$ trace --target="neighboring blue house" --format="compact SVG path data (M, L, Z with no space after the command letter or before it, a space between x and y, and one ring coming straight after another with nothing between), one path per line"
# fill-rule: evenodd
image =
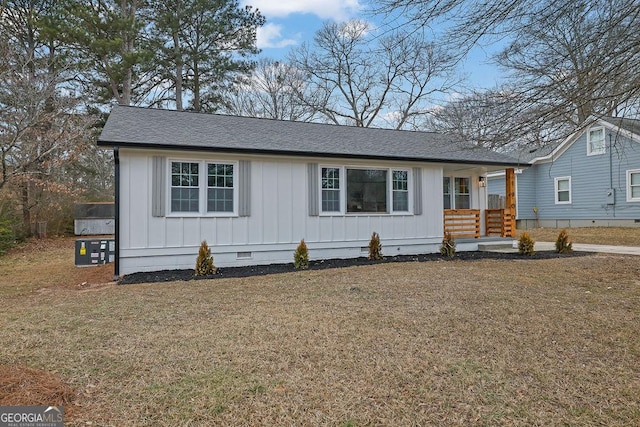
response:
M533 151L526 151L520 154L520 160L531 164L530 168L516 171L516 215L518 228L547 227L563 228L591 226L640 226L640 120L605 117L591 120L592 124L574 133L561 143L555 146ZM503 172L488 175L488 194L505 195Z

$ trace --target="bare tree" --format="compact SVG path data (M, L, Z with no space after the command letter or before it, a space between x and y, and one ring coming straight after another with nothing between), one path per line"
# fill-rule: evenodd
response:
M432 95L445 90L452 84L453 61L449 55L435 44L425 41L422 35L399 32L376 38L370 25L362 21L352 21L343 24L327 23L316 33L313 45L304 44L290 54L290 65L302 71L307 77L307 83L298 94L302 102L311 107L327 121L337 124L348 124L361 127L382 126L400 129L411 125L412 120L427 113L428 104Z
M63 70L52 66L42 58L26 53L4 39L2 43L2 54L0 58L0 191L11 192L20 203L24 228L28 233L38 207L43 202L45 194L62 193L71 191L62 171L65 164L81 152L89 140L87 132L91 118L87 115L74 113L79 101L63 91Z
M31 224L38 219L39 213L44 206L51 212L52 206L60 203L64 196L76 192L76 181L70 179L66 173L68 166L85 154L92 140L90 129L93 119L92 115L78 111L80 100L76 97L71 83L76 71L74 61L70 51L60 39L59 25L62 14L57 2L47 0L33 1L19 0L6 3L0 10L0 103L0 191L3 199L14 201L9 207L0 207L0 216L21 217L22 228L29 234Z
M513 77L513 87L517 88L523 101L522 108L540 110L536 120L556 124L561 121L571 124L580 123L590 115L631 114L638 109L640 94L640 34L640 3L636 0L600 0L575 2L563 0L499 0L488 2L478 2L469 0L378 0L378 10L391 18L403 13L403 24L415 29L441 22L448 21L450 31L445 35L451 46L463 54L480 42L490 43L498 39L510 41L507 47L496 59Z
M575 126L582 125L590 115L612 115L622 113L629 107L640 102L640 75L637 71L640 64L640 37L637 30L640 26L640 6L632 10L625 8L627 1L610 0L605 2L573 2L571 8L555 18L551 23L532 21L528 27L522 29L518 38L508 45L498 57L497 62L511 73L514 86L522 88L522 95L539 106L541 113L551 119L561 120Z
M297 94L304 92L305 77L300 71L284 63L263 57L257 64L251 75L231 89L224 97L224 111L230 114L245 116L297 121L311 121L315 115L314 109L299 100Z
M538 120L541 112L536 109L528 109L524 107L520 95L506 86L499 89L486 91L478 90L454 98L440 107L434 109L421 127L433 131L445 133L457 136L460 140L472 143L476 145L498 151L508 151L523 146L535 147L543 145L552 137L563 135L566 127L561 128L562 132L548 123Z

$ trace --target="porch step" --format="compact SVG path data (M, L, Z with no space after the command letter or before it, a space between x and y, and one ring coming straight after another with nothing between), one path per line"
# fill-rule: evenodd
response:
M478 251L489 252L516 252L518 248L514 248L513 242L509 241L508 242L503 241L499 242L478 243Z

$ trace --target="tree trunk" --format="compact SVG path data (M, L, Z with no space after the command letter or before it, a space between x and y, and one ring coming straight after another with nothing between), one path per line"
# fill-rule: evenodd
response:
M22 181L21 188L22 213L23 221L23 229L26 236L31 236L31 216L29 200L29 183L26 179Z
M193 69L194 70L193 83L193 108L195 112L200 112L200 94L199 73L198 64L196 59Z
M180 42L177 31L174 31L172 37L173 35L174 51L176 68L175 71L175 88L176 108L179 112L183 110L183 104L182 100L183 92L183 60L181 51L180 46Z
M126 70L122 83L122 90L117 102L121 105L131 105L133 72L132 67L130 64ZM137 7L137 0L121 0L121 11L123 18L130 19L135 22L135 18ZM132 28L127 28L122 31L122 37L123 43L122 48L124 54L131 54L134 50L134 38L131 34L133 30Z

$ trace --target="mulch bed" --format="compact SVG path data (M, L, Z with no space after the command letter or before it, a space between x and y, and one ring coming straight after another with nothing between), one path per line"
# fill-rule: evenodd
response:
M349 259L335 259L310 261L308 270L317 270L395 262L407 262L460 261L489 259L504 260L518 260L523 261L582 256L590 255L590 252L573 252L565 254L559 254L554 251L540 251L531 256L512 252L507 253L470 251L468 252L457 252L452 258L444 257L439 253L416 255L390 256L378 261L371 261L364 257ZM118 284L131 284L209 279L226 278L238 278L291 272L296 271L292 263L250 266L218 268L216 275L194 277L194 270L190 269L132 273L121 278Z

